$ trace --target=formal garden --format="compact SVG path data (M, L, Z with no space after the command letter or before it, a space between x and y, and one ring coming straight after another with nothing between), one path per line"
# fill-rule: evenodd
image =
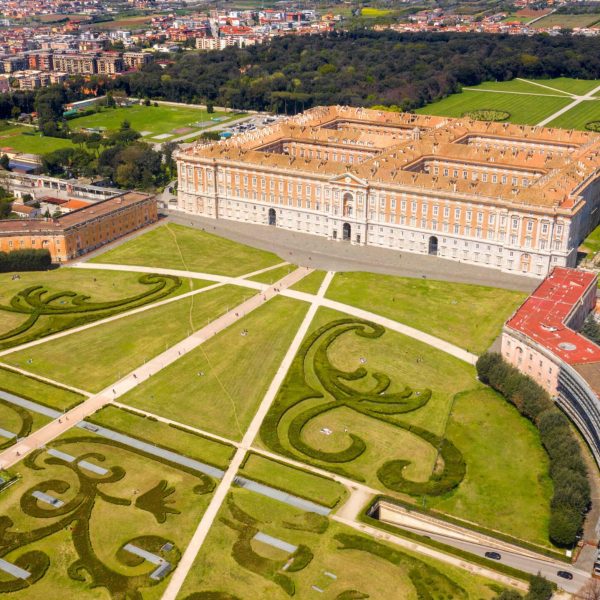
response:
M260 444L273 452L323 468L425 506L438 507L451 514L541 545L548 545L548 521L551 487L547 474L548 462L535 429L499 397L477 382L473 367L421 343L371 323L325 309L320 309L260 430ZM497 455L497 444L503 445L503 452L490 461L490 452ZM512 440L510 449L504 442L508 437Z
M118 440L104 438L82 429L73 429L44 449L36 450L12 470L18 471L18 482L3 491L0 497L0 553L5 569L0 572L0 592L16 598L53 598L64 597L125 599L160 598L170 575L176 566L216 484L215 479L197 470L151 454Z
M392 589L397 598L427 598L433 600L478 598L483 600L495 596L499 586L482 578L450 566L377 541L316 513L309 513L239 488L234 488L227 497L202 549L198 555L179 596L183 600L240 600L250 597L282 600L292 597L301 600L320 596L337 600L356 600L362 598L388 598Z

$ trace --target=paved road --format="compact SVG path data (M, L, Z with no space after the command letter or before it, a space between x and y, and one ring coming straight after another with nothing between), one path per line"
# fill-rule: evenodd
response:
M340 241L331 241L319 236L290 231L276 227L242 223L221 219L215 220L170 210L167 217L172 222L205 230L229 239L276 253L283 259L298 265L308 266L329 271L362 271L417 278L426 277L438 280L476 284L530 292L538 285L539 279L504 273L496 270L425 255L415 254L370 246L358 246Z

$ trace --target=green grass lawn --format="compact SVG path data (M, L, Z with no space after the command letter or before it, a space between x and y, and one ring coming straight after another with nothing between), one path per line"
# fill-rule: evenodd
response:
M234 276L238 276L280 263L282 260L274 254L228 240L197 229L167 223L94 258L90 262L152 266Z
M59 149L73 146L70 140L66 139L44 136L40 133L34 133L34 135L26 135L36 130L30 127L13 126L12 127L0 129L0 149L10 149L16 152L26 153L41 154L52 152Z
M588 122L600 120L600 99L597 100L583 101L570 110L556 118L547 125L550 127L555 127L580 129L585 130Z
M318 292L326 274L326 272L324 271L317 270L312 273L308 275L295 284L290 287L290 289L302 292L314 294Z
M500 333L504 322L526 297L525 293L489 287L439 281L397 277L361 272L336 273L328 289L326 297L388 317L455 344L477 354L485 352Z
M173 133L172 137L179 137L187 132L177 133L173 129L191 127L189 133L200 128L195 125L199 123L215 125L220 121L211 121L211 119L220 118L228 120L232 118L231 114L215 112L209 115L206 110L186 107L177 107L161 105L157 107L136 105L130 107L106 109L94 114L73 119L69 121L70 128L74 130L85 128L104 128L110 131L118 130L123 121L128 121L133 129L141 133L146 132L147 137L168 133ZM168 141L168 137L159 141Z
M554 86L554 82L559 80L525 80L516 78L508 81L488 81L476 86L464 88L466 90L486 90L508 92L516 92L526 94L549 95L549 96L560 95L568 96L567 92L571 90L560 90L558 85ZM532 81L558 89L555 91L530 83Z
M591 80L577 79L565 77L556 78L547 80L532 80L550 87L565 91L566 92L577 95L584 95L600 85L600 80ZM534 86L538 89L543 90L538 86Z
M255 453L250 453L239 473L252 480L261 482L276 488L284 490L293 494L332 508L341 505L348 494L344 486L332 480L290 466L265 457Z
M212 338L121 398L123 403L208 431L235 439L241 438L265 393L307 310L306 303L281 297L276 297ZM241 335L244 329L249 330L246 336Z
M175 564L186 547L198 522L210 499L210 492L216 481L180 469L174 465L145 456L129 448L77 430L68 433L53 441L50 445L79 459L84 458L109 470L108 475L96 475L78 466L76 462L68 463L52 457L42 449L17 466L22 479L0 495L0 513L6 521L0 532L0 554L10 562L33 567L35 561L20 562L24 552L37 551L37 580L32 576L22 591L12 594L18 598L60 598L105 599L111 597L140 597L150 600L160 600L171 575L158 582L148 577L156 567L148 562L132 560L133 556L121 549L127 542L158 553L165 543L170 542L176 547L163 555ZM35 490L43 490L66 503L59 511L33 499L30 493ZM72 566L79 560L85 570L73 571ZM48 569L41 569L43 556L47 557ZM102 584L112 587L112 594L103 588ZM21 503L30 504L26 513ZM94 572L98 579L94 582L90 572ZM4 573L0 581L7 581Z
M418 113L454 117L461 117L467 112L486 109L505 111L510 113L509 121L521 124L534 125L566 106L572 101L568 97L562 98L542 95L538 97L533 97L529 95L507 94L488 92L479 92L468 89L460 93L452 95L417 110Z
M220 592L220 598L267 598L271 600L284 600L290 597L274 580L277 572L280 579L288 579L298 600L312 600L318 597L330 599L371 598L375 599L398 598L414 600L418 597L488 600L495 595L489 581L468 572L392 545L387 546L360 535L354 530L325 518L315 518L297 509L242 489L234 489L225 502L185 581L180 597L185 599L195 592ZM313 558L305 567L295 572L293 561L288 570L280 570L290 558L290 554L255 540L243 541L241 531L247 531L248 538L258 531L297 546L303 545ZM418 596L413 581L420 581L422 587ZM315 591L315 585L323 592Z
M117 320L6 356L5 362L91 392L97 392L189 335L191 331L199 329L251 295L248 290L233 286L225 286Z
M476 380L474 368L451 356L400 334L387 330L380 338L367 338L348 331L336 339L327 351L327 360L336 368L347 374L362 368L367 370L366 380L342 378L345 385L363 393L373 388L383 375L391 379L385 395L408 389L417 395L431 393L430 399L422 406L408 412L384 411L383 416L365 414L341 402L310 418L300 431L301 441L313 450L331 453L344 451L352 443L351 435L361 438L367 448L353 460L332 462L305 454L292 445L289 434L295 418L331 401L334 396L325 392L316 368L323 369L318 347L310 350L304 361L305 381L296 380L292 367L261 430L259 445L331 471L343 469L344 474L392 495L399 493L387 488L376 473L387 460L407 460L403 475L413 482L425 482L433 475L437 459L437 446L415 432L415 427L453 442L465 460L467 476L453 491L438 497L428 496L427 502L459 517L539 543L547 543L547 523L551 493L547 475L548 464L538 438L530 423ZM344 315L328 309L319 309L310 332ZM277 438L283 449L274 447L266 431L277 417ZM491 459L489 453L507 440L511 439L511 445ZM317 392L304 392L306 385ZM412 499L419 503L423 500L418 496Z
M34 432L51 421L50 418L40 414L32 412L0 398L0 427L8 432L12 433L16 437L5 437L0 433L0 452L15 444L18 438L23 438Z
M297 268L294 264L288 264L265 272L249 278L251 280L270 285L281 279L293 271Z
M191 431L173 427L168 424L129 411L115 406L107 406L93 415L89 420L95 423L125 434L141 439L150 443L165 446L174 451L188 457L225 469L228 465L235 450L234 447L211 439Z
M535 29L553 27L558 26L562 28L569 29L581 27L588 27L600 21L600 12L593 14L575 14L571 15L567 14L551 14L535 22L532 26Z
M600 249L600 226L598 226L589 234L582 244L583 248L589 252L593 257Z
M60 410L70 409L83 401L84 397L67 389L52 385L41 381L4 368L0 368L0 389L53 408Z

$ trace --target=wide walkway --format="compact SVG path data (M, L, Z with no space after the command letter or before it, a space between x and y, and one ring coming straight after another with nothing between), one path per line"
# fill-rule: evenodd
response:
M33 450L42 446L64 433L76 423L83 420L104 406L128 392L138 385L174 362L183 355L199 346L207 340L228 327L278 294L280 290L295 284L312 271L306 268L298 268L274 284L237 306L180 342L136 369L112 385L86 400L60 417L31 434L0 454L0 464L5 468L12 466Z
M175 600L196 557L203 544L235 478L241 464L250 448L269 409L290 367L311 324L319 305L318 300L323 297L333 277L333 273L329 272L324 279L314 301L307 312L272 381L225 474L214 493L209 505L203 516L175 571L163 596L162 600Z

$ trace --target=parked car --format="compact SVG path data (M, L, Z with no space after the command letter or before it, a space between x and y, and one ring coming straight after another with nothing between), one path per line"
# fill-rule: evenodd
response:
M501 554L497 552L493 551L489 551L485 552L485 557L489 559L498 560L502 559L501 558Z
M572 580L573 578L573 574L567 571L561 570L557 572L557 576L568 580Z

